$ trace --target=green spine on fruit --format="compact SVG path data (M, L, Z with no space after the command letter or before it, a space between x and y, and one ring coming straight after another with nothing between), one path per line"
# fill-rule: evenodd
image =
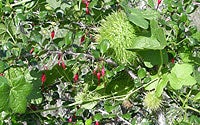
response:
M112 54L113 57L115 57L116 61L125 64L130 63L134 60L136 56L135 53L127 50L126 49L131 47L133 42L136 37L135 33L135 29L134 27L129 21L126 15L123 11L118 11L120 12L115 12L105 18L105 20L102 20L101 25L98 29L97 41L100 42L101 42L104 40L108 40L110 43L110 48L114 51Z
M155 111L156 110L160 108L162 103L162 100L156 96L155 92L154 91L152 92L147 93L144 99L144 106L151 110Z

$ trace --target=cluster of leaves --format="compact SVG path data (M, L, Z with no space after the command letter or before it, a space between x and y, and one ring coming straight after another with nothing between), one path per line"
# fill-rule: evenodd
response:
M166 115L166 122L171 124L188 123L192 123L196 124L200 123L199 115L200 83L200 75L199 71L200 61L199 47L200 37L200 32L191 23L189 16L197 7L198 0L170 0L158 1L148 0L143 9L139 9L140 0L109 0L105 1L99 0L35 0L37 1L25 0L16 1L10 0L0 1L0 13L1 17L0 26L0 69L0 101L1 123L10 122L14 124L26 122L30 124L84 124L88 125L93 124L137 124L141 123L146 124L154 124L158 122L156 114L161 111Z

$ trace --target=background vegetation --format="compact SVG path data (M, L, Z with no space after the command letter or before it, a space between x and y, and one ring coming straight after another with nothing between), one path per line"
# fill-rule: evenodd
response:
M117 125L124 124L139 124L143 125L154 124L173 124L196 125L200 124L200 94L199 90L200 86L200 32L191 22L189 15L197 9L200 3L199 0L120 0L22 0L12 1L14 0L0 0L0 13L1 17L0 26L0 100L1 124L67 124L86 125L113 124Z

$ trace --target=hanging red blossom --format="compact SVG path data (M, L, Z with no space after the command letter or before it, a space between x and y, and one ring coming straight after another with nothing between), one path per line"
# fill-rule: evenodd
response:
M42 73L41 79L42 83L42 84L46 81L46 77L45 73Z
M30 48L32 49L28 52L31 54L34 52L34 48Z
M74 82L77 82L79 77L78 73L77 72L74 76Z
M101 73L99 72L98 71L97 76L98 81L100 81Z
M90 14L89 7L86 7L86 14Z
M71 116L68 120L69 124L70 123L72 122L72 118Z
M159 6L162 0L158 0L158 4Z
M173 58L172 57L171 61L174 65L175 62L175 59Z
M100 125L98 121L97 122L96 120L95 125Z
M87 4L88 0L82 0L83 5L84 4Z
M62 54L60 52L58 55L58 64L60 67L62 59Z
M55 35L55 31L53 30L51 33L51 38L54 39Z
M80 40L80 44L82 44L85 40L85 35L83 35Z
M105 68L103 66L101 71L102 77L105 75Z
M65 71L66 68L66 66L63 60L62 63L62 67Z
M89 7L90 2L87 0L82 0L82 3L85 4L86 8L86 14L90 14Z

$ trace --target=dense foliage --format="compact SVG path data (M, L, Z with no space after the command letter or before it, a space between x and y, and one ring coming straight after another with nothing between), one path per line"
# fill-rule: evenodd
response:
M189 15L194 12L200 3L200 0L98 0L20 0L16 1L12 0L0 0L0 13L1 17L0 26L0 97L1 124L73 124L80 125L84 124L89 125L93 124L97 125L102 124L171 124L200 124L200 91L200 32L191 22Z

